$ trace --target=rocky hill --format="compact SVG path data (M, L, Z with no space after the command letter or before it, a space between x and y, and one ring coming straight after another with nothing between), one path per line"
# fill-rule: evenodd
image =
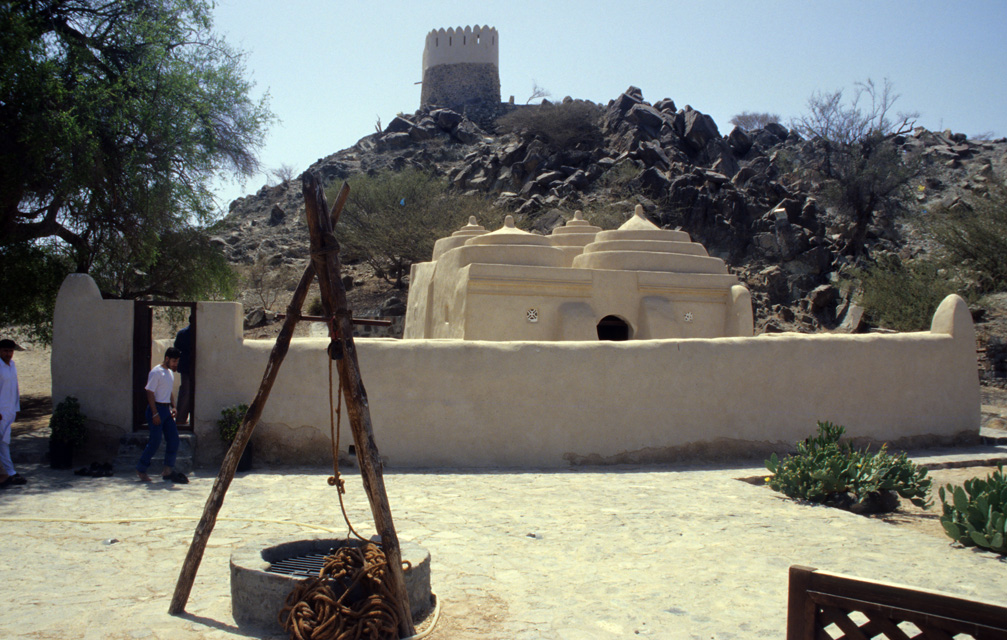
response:
M725 135L711 117L687 105L680 109L669 97L650 103L632 86L605 106L563 99L598 111L598 135L559 146L523 130L503 132L484 120L482 128L463 115L447 109L428 109L394 118L383 131L364 137L353 146L316 161L310 168L327 185L361 173L416 167L448 177L453 189L486 196L486 211L479 221L490 229L496 228L506 213L514 213L532 230L546 234L580 209L599 226L615 227L639 202L659 226L683 229L730 265L752 291L758 332L777 331L866 330L848 288L840 286L842 269L867 255L885 250L907 257L929 250L926 240L905 220L868 229L864 251L850 252L850 225L816 199L816 186L802 169L821 159L822 146L775 122L752 132L736 127ZM949 206L1007 172L1007 140L969 140L964 134L918 129L892 139L904 158L913 158L923 170L911 185L917 211ZM234 201L215 238L233 263L249 265L257 258L278 269L288 264L299 272L308 253L300 180L290 180ZM374 315L401 312L404 294L378 282L364 265L349 265L350 280L357 285L349 294L356 314ZM987 316L1007 324L998 312ZM501 105L506 110L536 108ZM246 293L246 307L257 303Z

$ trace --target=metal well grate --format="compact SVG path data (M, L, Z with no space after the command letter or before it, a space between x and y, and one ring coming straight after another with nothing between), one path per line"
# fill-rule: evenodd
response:
M266 571L270 573L282 574L300 578L305 577L318 577L324 564L326 554L320 553L316 553L285 559L271 563Z

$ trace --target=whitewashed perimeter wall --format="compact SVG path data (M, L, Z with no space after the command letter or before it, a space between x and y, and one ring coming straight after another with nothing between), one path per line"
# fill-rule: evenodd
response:
M474 27L440 29L432 30L426 37L423 59L423 72L435 65L465 63L487 63L499 66L499 46L497 29L491 27L478 25Z
M851 436L870 440L922 444L977 436L980 401L973 326L965 302L950 295L936 312L931 331L888 335L783 334L738 338L605 342L486 342L447 340L360 339L356 341L378 446L391 467L563 467L571 464L670 461L698 454L711 455L779 449L813 433L817 419L844 424ZM77 395L87 415L128 422L130 396L125 354L130 351L131 319L122 318L122 303L101 300L87 276L74 276L65 282L57 301L53 364L53 396ZM324 463L329 457L326 343L325 339L296 339L291 345L255 434L256 458L263 462ZM274 342L241 339L242 308L239 304L204 302L198 305L199 344L196 419L199 461L204 464L218 463L224 449L214 433L221 408L253 399ZM342 449L351 443L344 417Z

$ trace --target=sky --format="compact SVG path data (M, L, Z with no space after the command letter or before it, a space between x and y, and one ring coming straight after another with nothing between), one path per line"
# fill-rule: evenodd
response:
M631 86L640 87L647 103L669 98L712 116L723 135L730 132L729 118L744 111L776 113L784 123L805 112L810 95L842 89L851 96L858 81L890 79L899 98L895 110L920 113L917 123L929 129L1007 137L1007 3L1002 0L910 1L794 0L693 0L469 1L446 0L216 0L215 31L247 53L246 68L256 96L269 92L271 109L278 116L259 155L264 172L244 182L220 181L216 196L225 212L230 201L278 181L269 173L285 165L300 173L315 161L350 146L401 112L411 114L419 107L424 39L431 29L476 25L490 25L499 31L501 97L524 104L537 84L558 100L568 96L606 104Z

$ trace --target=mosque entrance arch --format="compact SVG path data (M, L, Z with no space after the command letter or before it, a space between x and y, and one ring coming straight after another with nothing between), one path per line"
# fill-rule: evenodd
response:
M602 318L597 325L598 340L619 341L625 341L631 339L632 335L632 329L628 323L619 316L609 315Z

